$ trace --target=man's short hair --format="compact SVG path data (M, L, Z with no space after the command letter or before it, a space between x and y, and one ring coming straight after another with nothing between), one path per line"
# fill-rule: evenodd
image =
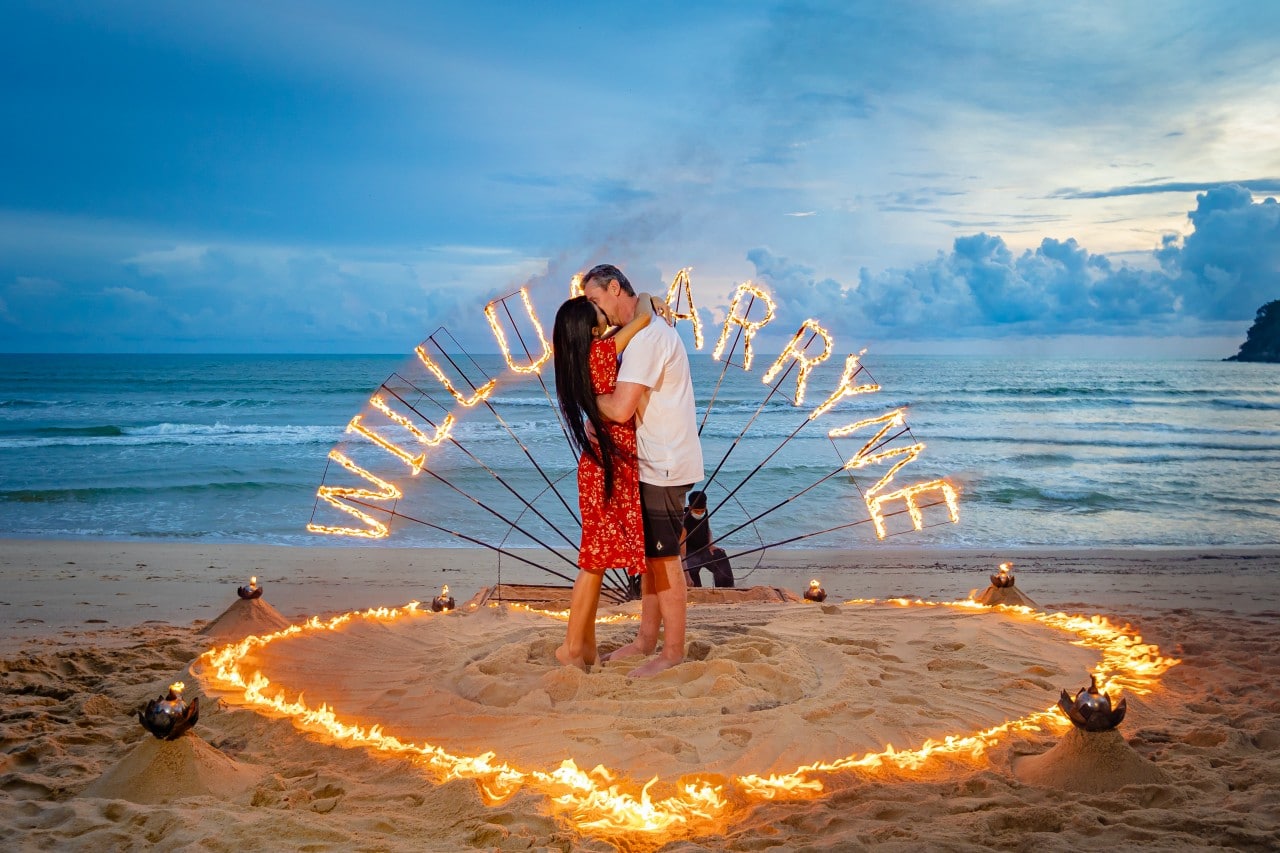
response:
M636 296L635 291L627 278L616 266L609 264L599 264L592 268L583 276L582 283L584 289L593 282L604 288L610 280L616 280L619 284L622 291L630 296Z

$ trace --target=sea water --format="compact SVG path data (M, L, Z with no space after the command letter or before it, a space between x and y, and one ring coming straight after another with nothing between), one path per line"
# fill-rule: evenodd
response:
M794 371L772 384L761 382L772 358L758 355L750 372L699 353L692 358L710 495L714 529L731 552L765 548L913 546L925 547L1274 545L1280 542L1280 366L1204 361L865 356L857 381L880 389L846 398L819 418L808 415L833 392L844 365L836 358L814 370L799 406ZM487 402L457 413L450 440L428 451L420 473L347 428L354 415L399 447L415 444L409 434L369 408L369 398L385 384L384 398L425 427L443 422L439 385L429 387L409 356L82 355L0 355L0 536L215 541L309 545L523 547L571 550L577 538L575 463L555 408L553 373L515 375L497 355L467 359L467 373L499 380ZM309 533L308 523L359 530L369 525L317 498L321 484L373 489L329 457L334 448L401 491L396 500L365 500L371 515L389 524L385 539ZM922 530L915 530L901 501L889 506L885 540L878 539L865 501L886 470L910 456L879 493L944 478L958 496L959 521L953 524L938 491L922 495ZM895 447L917 449L846 471L849 460ZM837 441L828 432L860 421L868 425Z

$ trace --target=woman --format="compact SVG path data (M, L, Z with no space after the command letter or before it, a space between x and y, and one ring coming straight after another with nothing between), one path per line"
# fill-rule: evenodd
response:
M575 450L580 454L578 473L579 506L583 529L578 562L580 571L573 588L566 640L556 651L556 658L563 664L587 669L596 662L595 619L603 573L610 568L625 568L631 576L645 572L644 537L640 504L634 420L620 424L605 420L597 408L597 395L611 393L616 385L618 357L634 336L652 320L653 302L648 294L640 293L634 320L612 333L604 314L583 295L566 300L557 313L552 334L557 397Z

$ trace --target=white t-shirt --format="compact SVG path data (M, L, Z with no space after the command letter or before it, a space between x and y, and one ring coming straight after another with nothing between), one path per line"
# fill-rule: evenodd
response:
M636 334L623 353L617 380L646 386L652 391L636 410L639 481L653 485L672 486L695 484L704 478L703 457L697 430L695 402L687 353L677 331L657 317Z

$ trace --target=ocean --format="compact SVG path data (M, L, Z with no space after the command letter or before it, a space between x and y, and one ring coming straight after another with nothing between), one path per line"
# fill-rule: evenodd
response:
M730 553L801 547L930 547L1275 545L1280 542L1280 367L1220 362L864 355L855 384L877 384L880 389L843 398L820 418L808 415L834 391L844 363L836 357L813 370L799 406L794 369L768 385L761 380L773 357L760 354L749 372L698 353L692 357L713 516L712 528ZM577 544L575 465L554 407L553 373L515 374L499 356L467 357L446 368L456 384L497 380L487 400L467 409L454 403L413 356L90 355L0 355L0 534L8 537L249 542L293 545L545 547L550 564L571 573L573 556L550 557ZM905 461L878 493L943 480L957 497L958 522L952 522L939 485L921 492L919 531L901 499L885 502L883 541L868 514L866 496L893 465ZM383 402L428 435L452 413L451 439L428 448L368 402L380 388ZM373 523L339 510L316 495L320 486L365 490L356 500ZM421 472L347 425L359 413L366 428L401 452L426 453ZM332 449L400 492L398 497L341 467L329 454ZM310 532L307 525L365 531L386 522L383 539ZM860 468L845 470L849 459L897 450ZM861 422L851 435L833 440L830 430Z

